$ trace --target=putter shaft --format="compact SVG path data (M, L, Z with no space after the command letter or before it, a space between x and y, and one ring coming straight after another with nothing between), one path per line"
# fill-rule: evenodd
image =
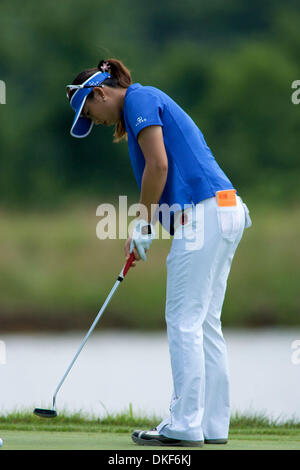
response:
M129 258L126 263L118 277L118 278L106 299L103 305L97 315L94 321L81 343L79 348L58 385L53 396L53 403L52 410L55 411L56 398L57 394L65 380L76 360L87 341L102 315L111 299L113 295L122 281L126 275L131 265L135 258L132 252Z

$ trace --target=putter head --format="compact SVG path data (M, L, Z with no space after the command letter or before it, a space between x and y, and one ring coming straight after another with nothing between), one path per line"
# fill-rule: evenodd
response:
M45 409L35 408L33 412L36 415L40 417L47 418L53 418L57 416L57 412L54 410Z

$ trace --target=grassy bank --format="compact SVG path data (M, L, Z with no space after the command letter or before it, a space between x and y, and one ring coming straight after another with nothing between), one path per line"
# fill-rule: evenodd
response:
M4 449L129 449L136 450L137 446L132 443L130 435L134 429L148 429L157 425L161 419L157 417L134 416L132 412L113 415L109 415L101 419L87 417L80 413L67 415L61 412L56 419L41 419L28 412L21 413L12 413L0 416L0 432L4 442ZM246 449L250 450L261 449L299 449L300 443L300 422L290 421L278 423L260 415L245 416L236 415L232 417L229 438L229 443L225 446L205 446L205 449L228 450Z
M1 226L0 235L0 303L1 331L43 329L63 329L86 328L95 316L107 295L124 263L123 252L124 240L99 240L96 236L96 226L100 219L96 214L96 204L46 213L0 211ZM232 264L223 311L223 326L299 325L299 309L298 283L300 268L300 253L298 247L300 228L300 206L280 207L266 207L254 203L250 205L253 227L245 232ZM141 329L154 329L164 326L165 283L166 279L165 262L172 240L154 240L146 264L140 262L130 273L113 299L101 321L102 327L123 327Z
M130 432L133 428L148 429L155 427L162 419L160 416L147 416L134 414L131 407L130 411L125 411L121 413L109 414L103 417L91 416L81 412L71 413L67 413L63 411L59 411L57 417L52 419L46 419L40 418L34 415L31 410L27 410L16 412L2 413L0 416L0 430L39 431L56 431L63 432L67 431L82 432L112 432L125 433ZM266 434L298 436L300 440L300 421L291 419L285 421L273 419L261 414L249 414L247 415L236 413L231 416L230 430L231 434L242 434L246 432L249 434Z

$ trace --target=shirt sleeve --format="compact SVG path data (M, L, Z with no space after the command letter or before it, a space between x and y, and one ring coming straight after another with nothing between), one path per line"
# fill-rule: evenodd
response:
M162 111L162 107L157 96L144 90L139 90L131 95L126 107L127 121L136 139L140 131L144 128L150 126L156 125L163 126L163 123L161 117Z

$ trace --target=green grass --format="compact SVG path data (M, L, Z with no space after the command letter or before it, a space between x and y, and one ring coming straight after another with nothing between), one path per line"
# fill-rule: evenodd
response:
M70 432L66 433L42 431L44 432L30 431L2 431L1 435L4 441L3 450L132 450L134 456L134 451L141 450L149 450L176 449L183 450L188 448L138 446L131 441L130 433L120 434L103 432L99 433L79 432ZM267 435L261 436L249 436L246 432L238 437L232 435L227 445L206 445L198 450L300 450L300 441L299 436L297 437Z
M124 240L99 240L96 236L96 226L100 219L96 214L96 204L46 213L0 211L1 222L0 241L0 308L2 329L53 329L86 328L94 318L112 286L124 263L123 250ZM298 283L300 268L300 253L298 247L300 232L300 206L262 206L253 202L250 208L253 225L244 235L232 264L223 311L223 326L299 325L299 308ZM161 328L164 324L165 289L166 277L165 261L172 241L159 239L152 244L147 263L138 263L137 267L131 270L110 304L101 322L102 327L124 327L138 329L150 329Z
M137 446L131 441L131 432L135 429L148 429L153 427L160 421L160 417L152 417L134 416L131 409L130 411L101 418L87 416L81 413L70 414L60 413L56 419L41 419L28 412L11 413L0 416L0 434L4 442L3 450L16 449L84 449L137 450ZM294 421L279 422L260 415L244 416L236 414L232 416L229 439L229 444L220 446L212 445L207 445L202 449L217 450L236 450L243 449L253 450L257 449L272 450L300 449L300 422ZM141 446L139 450L156 448Z

